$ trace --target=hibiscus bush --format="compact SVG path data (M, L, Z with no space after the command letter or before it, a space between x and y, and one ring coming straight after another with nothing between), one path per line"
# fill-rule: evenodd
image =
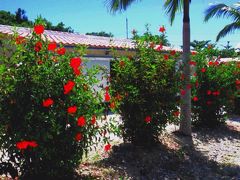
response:
M94 87L99 86L99 81L96 77L100 68L96 66L90 69L85 68L85 60L81 57L84 53L84 47L79 47L69 52L62 46L57 45L55 42L48 42L43 34L45 28L41 23L37 21L30 37L25 38L17 35L3 42L3 53L1 54L0 71L0 149L1 156L0 159L1 164L0 169L1 173L9 171L13 177L18 176L23 179L71 179L75 169L79 164L83 155L101 139L105 144L105 150L109 150L111 146L108 142L107 133L113 126L101 118L106 107L103 96L106 89L96 91Z
M192 104L193 120L195 125L210 127L215 127L222 123L226 120L227 116L233 109L234 99L238 97L240 92L240 70L239 65L235 62L220 62L219 58L212 56L211 52L214 50L207 48L193 56L193 60L190 62L193 67L194 71L192 78Z
M136 43L136 54L132 57L119 57L113 60L111 71L111 78L112 100L116 105L116 109L122 117L123 124L122 131L124 140L132 143L136 145L148 146L158 142L158 137L168 122L173 122L177 120L179 115L179 111L177 107L178 75L175 68L177 62L178 54L174 51L164 53L162 52L163 44L162 36L159 37L147 31L143 36L139 36L134 31L134 40ZM165 33L165 27L160 28L161 33Z

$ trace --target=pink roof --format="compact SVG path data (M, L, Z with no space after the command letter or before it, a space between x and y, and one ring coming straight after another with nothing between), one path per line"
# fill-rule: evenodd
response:
M72 33L56 31L49 30L45 30L44 33L49 41L54 41L57 43L61 43L65 45L71 45L69 46L80 45L86 45L90 47L101 48L111 48L111 47L123 49L124 48L131 49L135 49L135 45L133 41L130 39L113 38L96 36L79 34L77 33ZM0 33L7 34L11 35L15 31L21 36L25 37L30 35L32 30L31 28L20 27L16 27L5 25L0 25ZM183 51L180 49L163 46L163 51L168 51L172 50L179 51Z

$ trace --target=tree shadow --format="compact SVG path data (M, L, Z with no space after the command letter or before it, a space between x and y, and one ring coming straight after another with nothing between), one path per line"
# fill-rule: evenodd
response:
M182 136L178 133L172 133L168 135L173 139L176 144L172 147L168 145L162 143L146 148L133 146L132 144L128 143L123 143L116 146L113 146L112 151L109 155L109 157L98 162L97 163L98 167L113 168L118 175L115 174L114 177L110 175L105 179L109 179L130 178L139 180L158 179L182 179L186 180L195 179L235 179L240 178L240 167L235 165L229 164L221 164L212 160L207 157L200 151L196 150L193 140L191 137ZM201 131L197 137L204 139L205 137L209 139L217 139L213 133L205 134ZM223 136L219 138L224 138L227 136ZM236 134L233 132L234 136Z

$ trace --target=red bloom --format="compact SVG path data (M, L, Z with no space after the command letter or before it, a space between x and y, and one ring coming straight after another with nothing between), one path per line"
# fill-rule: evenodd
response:
M44 31L44 26L40 24L39 25L35 25L34 28L34 32L37 34L42 34Z
M73 70L75 75L77 76L81 75L81 71L77 68L76 68L74 69Z
M111 145L108 143L109 144L105 145L104 149L106 152L110 150L111 149Z
M82 116L80 117L79 117L77 121L77 125L81 127L85 126L86 122L85 118L86 117Z
M208 90L207 93L207 95L211 95L212 91L211 93L211 90Z
M220 62L216 61L215 60L214 65L218 66L216 65L219 65L219 63Z
M161 44L159 44L156 49L157 51L161 51L163 49L163 45Z
M38 146L39 145L35 142L37 141L30 141L28 142L28 146L29 146L34 148Z
M69 114L73 114L76 113L77 109L77 106L70 106L72 107L68 107L68 112Z
M192 75L196 77L197 75L197 73L195 73Z
M64 55L66 51L66 49L64 48L59 48L58 50L57 48L57 53L60 55Z
M189 61L189 65L197 66L195 65L198 64L194 61Z
M105 101L108 102L109 102L111 98L108 92L109 91L106 91L105 96Z
M38 52L42 49L42 43L41 42L37 42L35 45L34 49L37 53Z
M70 62L70 66L74 69L80 68L78 67L80 66L82 62L81 58L77 57L73 57L75 58L71 58Z
M25 42L25 38L21 36L18 36L16 39L16 44L21 44Z
M207 69L203 68L202 67L201 72L205 73L203 72L206 72L206 70Z
M164 33L166 30L164 26L162 26L159 28L159 32Z
M214 96L219 96L220 95L220 91L216 91L212 93Z
M75 140L79 142L80 141L83 139L83 135L81 133L77 133L75 137Z
M166 55L164 55L164 60L168 60L169 59L169 55L164 54Z
M64 86L64 94L68 94L73 88L75 86L75 82L71 81L68 81Z
M187 84L187 89L191 89L192 85L191 84Z
M122 96L118 93L117 92L116 99L120 101L122 98Z
M195 51L191 52L192 55L196 55L197 53L198 52L193 52Z
M198 101L198 97L194 96L193 99L193 101L196 101L194 102Z
M200 86L199 85L198 81L196 81L195 84L196 87Z
M43 61L42 60L38 60L37 62L39 65L43 64Z
M181 74L181 80L184 80L185 79L184 74Z
M33 147L34 148L38 146L39 145L35 142L37 141L19 141L21 142L17 142L16 145L17 149L22 150L27 149L29 147Z
M211 61L207 64L210 66L214 65L214 62Z
M174 113L173 111L173 115L176 117L177 117L181 114L180 113L179 111L175 111Z
M44 106L42 107L47 107L51 106L54 102L51 98L47 98L49 99L44 100L42 105Z
M170 53L172 56L176 55L176 51L175 50L171 50Z
M54 51L57 47L57 46L56 42L52 42L48 44L48 50L50 51Z
M180 92L183 97L186 93L186 91L182 89L181 90Z
M240 84L240 80L236 80L235 82L236 86L239 86Z
M91 120L91 124L94 125L96 122L96 117L97 116L93 115Z
M28 146L28 142L26 141L20 141L22 142L17 142L16 145L17 149L22 150L27 148Z
M114 101L110 103L109 107L112 109L116 108L115 107L115 102Z
M150 116L146 116L145 118L145 122L148 123L152 122L151 121L151 117Z
M150 48L154 48L155 46L154 42L150 42L150 46L149 44Z
M119 63L119 65L122 69L125 65L125 62L121 60Z

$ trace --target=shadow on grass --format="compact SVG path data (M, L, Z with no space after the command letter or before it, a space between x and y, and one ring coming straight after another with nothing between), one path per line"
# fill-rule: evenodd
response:
M186 180L195 179L227 179L225 180L234 179L240 179L240 167L229 164L223 165L209 159L200 152L195 149L192 138L180 135L177 133L173 133L169 135L176 141L179 146L175 149L171 149L167 146L159 143L158 145L146 148L136 147L128 143L124 143L117 146L113 146L112 151L108 158L102 160L96 163L97 167L111 168L115 170L115 174L109 175L102 179L125 179L129 178L142 180L155 179L182 179ZM238 138L237 132L228 132L228 135L223 135L219 137L215 137L214 132L208 131L206 132L201 130L197 134L198 138L202 139L206 138L208 139L229 138L228 136L234 135Z

